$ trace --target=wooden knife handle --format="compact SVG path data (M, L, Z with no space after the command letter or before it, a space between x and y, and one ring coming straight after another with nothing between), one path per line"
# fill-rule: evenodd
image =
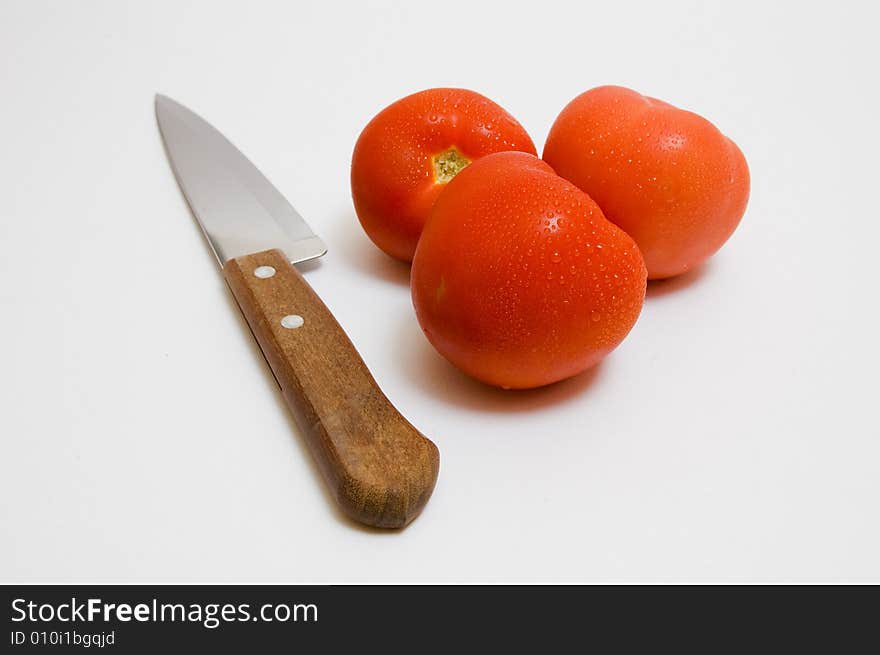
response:
M347 515L364 524L386 528L401 528L415 518L430 498L439 470L439 453L435 445L412 426L386 398L342 328L308 284L280 250L271 250L229 260L223 268L225 277L264 354L336 500Z

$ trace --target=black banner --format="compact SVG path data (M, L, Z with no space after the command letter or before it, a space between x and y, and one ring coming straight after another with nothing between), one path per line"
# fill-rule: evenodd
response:
M458 587L134 586L9 586L1 588L7 627L3 652L76 652L84 649L128 653L182 652L187 649L257 652L261 649L313 647L332 653L355 646L388 652L434 649L442 643L458 652L471 652L478 647L498 648L507 643L520 649L530 643L542 653L607 644L622 652L646 646L695 646L707 653L732 645L753 652L772 647L788 651L797 643L830 648L832 652L849 652L845 645L876 648L880 593L875 587Z

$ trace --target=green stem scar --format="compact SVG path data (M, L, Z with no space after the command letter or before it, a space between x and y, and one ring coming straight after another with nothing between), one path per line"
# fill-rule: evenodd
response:
M434 155L432 159L435 183L440 184L446 184L457 174L472 162L453 146L444 152Z

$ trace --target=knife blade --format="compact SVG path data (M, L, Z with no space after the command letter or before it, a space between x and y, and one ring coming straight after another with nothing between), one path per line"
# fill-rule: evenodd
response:
M387 399L337 321L293 265L323 255L328 249L289 202L237 148L205 120L168 96L156 95L155 106L158 125L174 174L191 210L215 254L225 278L262 351L338 505L351 518L367 525L386 528L402 528L420 513L432 493L439 470L439 454L435 445L411 425Z

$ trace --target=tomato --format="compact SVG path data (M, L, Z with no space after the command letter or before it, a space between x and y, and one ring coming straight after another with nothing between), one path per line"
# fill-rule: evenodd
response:
M461 172L440 194L417 247L411 273L412 297L419 323L433 346L454 365L479 380L506 388L528 388L547 384L572 376L592 366L615 348L632 328L640 312L646 289L646 269L636 244L626 233L605 219L601 210L587 194L554 173L550 166L533 155L507 152L485 156Z
M625 230L639 244L651 279L670 277L694 268L717 251L733 233L745 211L750 189L749 172L744 156L735 144L704 118L622 87L606 86L590 90L577 97L563 109L551 128L542 157L561 175L589 194L602 209L607 218Z
M535 146L521 125L501 107L482 95L465 89L437 88L419 92L397 101L380 112L364 129L355 145L351 170L351 189L356 212L365 231L377 246L390 255L404 261L411 261L421 232L438 194L457 173L471 162L491 153L510 150L519 150L536 154Z

